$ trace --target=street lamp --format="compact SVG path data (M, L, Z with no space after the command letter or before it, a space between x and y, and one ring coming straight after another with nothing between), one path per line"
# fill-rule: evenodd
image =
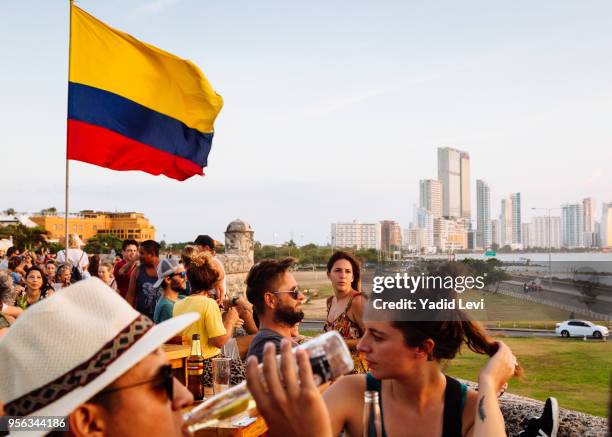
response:
M544 210L548 211L548 238L549 260L549 270L548 274L549 280L549 285L552 289L552 269L551 264L552 250L551 231L552 227L551 212L553 210L558 210L561 208L540 208L532 207L531 210Z

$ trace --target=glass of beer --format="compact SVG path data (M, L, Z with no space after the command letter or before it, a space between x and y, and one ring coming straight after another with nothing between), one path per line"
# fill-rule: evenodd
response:
M223 357L212 358L212 368L213 388L214 394L218 394L228 389L230 385L230 378L231 374L230 363L231 359Z

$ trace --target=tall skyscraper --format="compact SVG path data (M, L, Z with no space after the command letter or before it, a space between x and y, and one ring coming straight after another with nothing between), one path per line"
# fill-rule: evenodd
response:
M549 243L551 248L561 248L560 235L560 216L538 216L532 218L532 233L530 236L530 247L549 248ZM550 238L550 244L549 241L549 236Z
M425 179L420 181L419 200L419 207L431 212L434 218L442 217L442 185L440 181L431 179Z
M598 236L595 229L596 217L596 201L592 198L585 198L582 203L583 207L583 243L585 247L595 247L599 245Z
M602 219L600 225L600 233L601 237L600 242L600 246L603 248L612 248L612 202L603 204Z
M594 232L594 228L596 219L596 203L594 199L590 197L583 199L583 218L584 232Z
M470 187L469 183L470 173L470 159L468 153L447 147L445 148L438 148L438 179L442 185L442 215L445 217L465 218L469 220L471 218L470 199Z
M566 204L561 207L561 236L562 234L561 242L563 247L571 248L582 247L584 246L583 241L583 231L584 227L583 220L584 215L582 203L577 203L573 204Z
M498 246L496 247L501 247L500 223L499 219L495 219L491 220L491 226L492 244L494 244Z
M522 219L521 214L521 197L520 193L513 193L510 197L512 204L512 244L518 245L522 243L521 233L522 231L521 223Z
M490 199L490 190L488 184L481 180L476 180L477 198L477 221L476 244L477 247L486 249L490 247L492 243L491 222Z
M511 200L508 198L506 198L501 200L500 227L500 246L511 245L513 241L512 204Z
M373 249L380 249L380 223L362 223L354 221L352 222L336 223L332 223L331 228L331 232L332 246L338 248Z

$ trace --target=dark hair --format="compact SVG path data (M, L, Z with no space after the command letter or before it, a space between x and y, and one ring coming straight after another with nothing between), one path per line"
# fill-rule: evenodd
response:
M46 266L50 264L52 264L57 267L57 262L53 259L50 258L46 260L44 264Z
M122 250L126 250L127 246L131 245L135 245L137 249L139 247L139 243L136 240L132 239L124 239L122 245Z
M7 249L6 254L7 258L10 258L14 253L18 251L18 248L14 246L12 246Z
M98 277L98 269L100 265L101 259L100 255L98 254L94 254L89 257L89 260L88 271L92 277Z
M51 287L49 284L46 276L42 269L35 265L27 269L24 279L25 282L30 272L34 271L38 271L40 273L42 280L42 284L40 288L40 292L42 297L46 297L47 293L47 290Z
M247 291L246 289L247 298L253 305L256 313L263 314L265 310L264 297L265 292L272 291L277 287L281 276L297 263L297 259L289 257L279 261L279 260L266 259L259 262L251 268L246 279Z
M145 252L154 254L155 256L159 256L160 244L153 240L146 240L140 244L140 248L144 250Z
M204 252L192 255L191 262L187 268L187 275L191 288L192 293L209 290L213 288L214 284L220 280L222 273L211 254Z
M8 269L10 270L14 270L21 264L22 260L22 258L21 257L17 255L12 255L8 260Z
M193 244L197 246L200 246L207 247L212 250L216 249L215 248L215 243L213 238L207 235L198 235Z
M349 261L352 267L353 273L353 280L351 284L352 289L357 291L361 291L361 270L359 261L351 254L347 252L343 251L335 251L327 262L327 273L330 273L332 269L334 264L339 260L343 259Z

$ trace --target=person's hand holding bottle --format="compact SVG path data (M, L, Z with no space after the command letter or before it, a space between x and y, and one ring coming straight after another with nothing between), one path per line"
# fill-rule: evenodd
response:
M281 344L281 351L280 374L277 368L274 345L270 343L265 345L263 359L263 375L261 375L256 358L252 356L247 361L247 386L257 404L258 411L262 414L269 427L268 435L272 437L282 437L290 435L294 437L309 437L313 436L332 437L331 426L329 414L322 397L313 381L313 374L308 355L304 350L297 350L295 356L298 362L299 376L297 371L289 340L283 340Z

